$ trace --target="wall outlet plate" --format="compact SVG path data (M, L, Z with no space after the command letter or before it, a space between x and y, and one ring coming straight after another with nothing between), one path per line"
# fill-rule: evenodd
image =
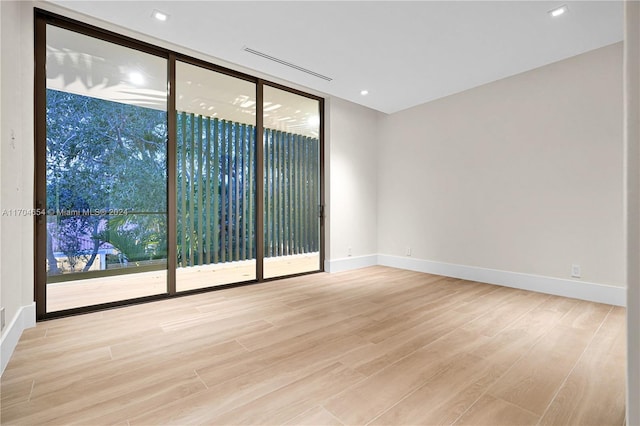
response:
M571 267L571 277L578 278L582 277L581 276L581 269L580 265L576 264L572 264Z
M0 331L4 330L6 322L5 319L5 308L3 307L1 308L0 309Z

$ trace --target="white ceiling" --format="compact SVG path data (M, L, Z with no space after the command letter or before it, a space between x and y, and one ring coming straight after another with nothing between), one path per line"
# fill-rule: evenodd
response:
M138 32L325 93L349 100L383 112L390 113L519 73L620 41L623 37L623 7L621 1L408 1L334 1L260 2L178 1L69 1L51 0L58 5ZM332 78L330 82L246 52L245 46ZM547 11L563 4L569 5L569 13L552 19ZM171 15L165 23L150 17L155 8ZM364 88L370 92L366 97L359 94Z

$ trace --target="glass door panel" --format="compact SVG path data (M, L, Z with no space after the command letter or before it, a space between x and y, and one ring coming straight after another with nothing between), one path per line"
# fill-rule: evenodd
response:
M254 83L179 61L176 64L176 87L177 141L176 152L177 174L177 252L176 291L184 291L252 280L256 279L256 218L255 213L256 201L256 87Z
M46 31L46 180L46 313L164 293L167 289L167 59L47 24Z
M273 87L265 85L263 117L264 129L263 141L264 145L264 278L270 278L320 270L320 105L319 101Z

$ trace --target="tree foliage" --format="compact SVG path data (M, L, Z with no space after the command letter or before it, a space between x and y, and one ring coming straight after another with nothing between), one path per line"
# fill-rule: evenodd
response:
M84 270L88 270L100 246L108 241L130 259L148 256L147 246L151 245L165 251L151 255L157 257L166 256L166 156L167 144L166 111L162 111L48 89L47 95L47 210L55 212L55 218L48 226L49 238L54 237L59 249L66 254L73 269L78 257L85 257ZM89 251L80 244L81 237L90 238L94 243ZM49 258L50 272L56 271ZM64 214L71 211L82 213L74 215ZM116 215L102 214L114 212L122 214Z

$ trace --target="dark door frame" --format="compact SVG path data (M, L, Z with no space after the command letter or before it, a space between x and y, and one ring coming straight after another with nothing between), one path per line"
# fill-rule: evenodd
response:
M34 218L34 289L37 319L42 320L180 296L266 282L324 271L325 245L324 207L325 203L324 108L324 98L227 68L147 43L37 8L34 11L35 26L34 60L34 104L35 156L34 207L38 213ZM167 117L168 140L167 155L167 292L162 294L75 308L62 311L46 312L47 291L46 250L46 216L42 215L46 205L46 25L52 25L167 59L168 66ZM256 160L256 279L252 281L222 285L181 292L176 291L177 244L176 237L177 200L176 185L176 136L177 122L175 110L176 100L175 82L177 60L254 83L256 87ZM318 101L320 113L319 150L320 216L320 261L319 270L265 279L263 275L264 257L264 147L262 142L263 128L263 90L266 85Z

